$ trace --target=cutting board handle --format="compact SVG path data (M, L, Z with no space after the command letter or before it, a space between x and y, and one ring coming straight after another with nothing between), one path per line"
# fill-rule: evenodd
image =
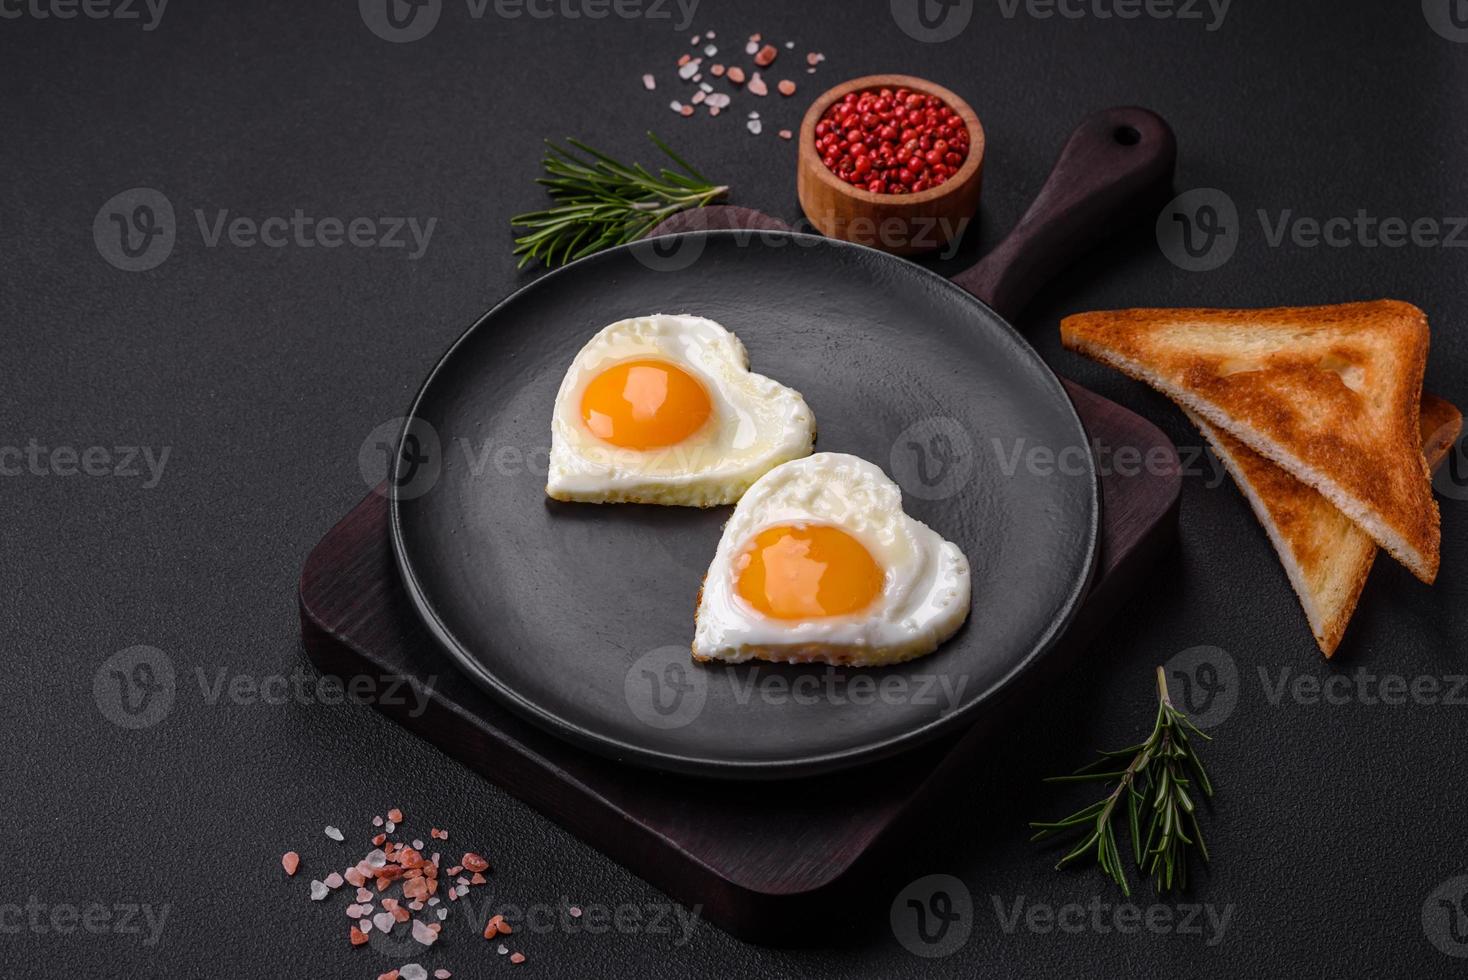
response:
M1137 106L1105 109L1086 117L1072 134L1034 202L1007 237L981 261L952 280L988 304L1005 319L1012 320L1056 273L1106 238L1142 217L1155 215L1169 197L1176 159L1176 139L1170 127L1159 115Z

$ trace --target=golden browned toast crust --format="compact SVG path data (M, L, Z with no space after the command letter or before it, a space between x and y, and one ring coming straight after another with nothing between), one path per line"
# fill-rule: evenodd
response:
M1421 445L1419 400L1428 347L1426 316L1412 304L1383 300L1321 307L1289 307L1257 310L1141 309L1082 314L1066 318L1061 325L1063 343L1149 383L1317 490L1425 581L1434 579L1439 561L1439 518Z
M1325 657L1331 657L1341 641L1372 567L1376 551L1374 541L1317 492L1227 434L1194 417L1240 486L1277 549L1309 619L1312 631ZM1461 431L1462 415L1450 402L1426 393L1421 398L1420 440L1430 469L1435 469L1445 458Z

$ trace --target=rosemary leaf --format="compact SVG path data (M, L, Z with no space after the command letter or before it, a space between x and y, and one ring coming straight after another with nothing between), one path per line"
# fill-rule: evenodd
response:
M612 246L640 239L665 219L685 210L706 206L728 194L728 186L715 185L652 133L647 134L656 147L683 171L664 168L655 174L641 164L628 165L581 141L568 138L569 149L547 141L547 151L542 163L545 175L535 180L548 191L555 204L548 208L511 217L512 230L517 232L513 254L520 257L520 268L536 260L547 266L564 264Z
M1130 896L1131 892L1112 819L1124 796L1127 810L1126 829L1131 836L1133 861L1159 892L1186 887L1188 850L1196 849L1206 864L1210 859L1198 819L1197 806L1190 788L1207 798L1213 795L1213 786L1190 740L1190 733L1211 740L1171 703L1163 668L1157 668L1159 704L1152 734L1143 742L1125 749L1105 752L1072 775L1047 778L1047 782L1102 781L1115 784L1104 798L1056 822L1031 822L1034 842L1082 828L1090 828L1055 866L1060 869L1090 854L1100 870ZM1126 769L1098 771L1101 764L1129 757Z

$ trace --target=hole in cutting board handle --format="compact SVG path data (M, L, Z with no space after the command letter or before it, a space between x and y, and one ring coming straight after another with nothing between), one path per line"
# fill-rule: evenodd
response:
M1133 146L1138 144L1141 139L1141 134L1137 129L1129 125L1124 125L1116 128L1113 132L1113 139L1119 144L1125 146Z

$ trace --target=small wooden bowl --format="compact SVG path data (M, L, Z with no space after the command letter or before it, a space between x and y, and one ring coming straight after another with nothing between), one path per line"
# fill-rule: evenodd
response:
M826 236L864 244L895 254L910 255L946 247L963 232L976 213L980 195L985 136L977 114L962 98L941 86L909 75L883 74L853 79L826 92L811 105L800 128L798 159L798 197L808 219ZM962 117L970 136L970 153L958 172L941 185L918 193L902 195L877 194L844 182L826 167L815 148L815 128L828 109L849 93L884 88L905 87L922 94L936 96Z

